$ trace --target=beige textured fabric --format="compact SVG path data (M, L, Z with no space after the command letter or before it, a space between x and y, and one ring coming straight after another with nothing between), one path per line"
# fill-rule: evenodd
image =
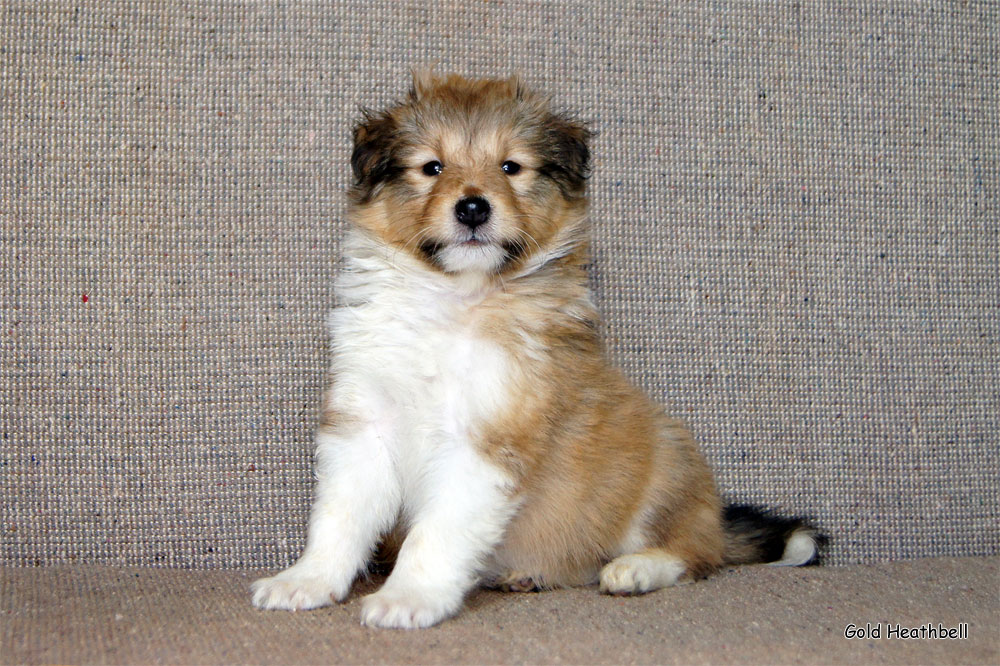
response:
M252 572L101 568L92 566L0 569L0 659L3 663L244 664L528 663L533 664L996 664L1000 658L1000 606L996 592L999 558L937 558L868 566L790 569L745 566L712 579L632 598L607 597L590 588L533 594L476 592L460 615L438 627L420 631L375 630L359 626L359 593L343 605L309 612L257 611L245 603ZM890 624L910 628L928 625L965 629L966 638L902 640L888 635ZM881 623L880 639L845 639L845 631L851 623L863 627Z
M832 538L828 561L837 564L932 555L974 555L1000 552L1000 430L998 234L998 10L995 2L416 2L383 0L328 3L32 2L0 7L0 560L10 564L89 563L207 567L279 567L301 549L311 488L310 439L326 364L325 316L341 231L351 123L359 103L377 107L405 90L409 65L430 62L476 76L517 71L592 122L598 134L593 147L594 288L604 314L610 353L632 378L691 423L729 496L812 516Z

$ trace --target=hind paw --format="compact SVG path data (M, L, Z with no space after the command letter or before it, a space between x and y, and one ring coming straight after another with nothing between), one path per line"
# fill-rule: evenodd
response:
M624 595L643 594L650 591L675 584L685 572L686 568L683 562L674 556L653 552L622 555L608 564L600 571L600 591L607 594Z
M488 587L506 592L537 592L544 589L544 584L540 575L533 575L520 572L508 572L508 573L497 577L488 583Z

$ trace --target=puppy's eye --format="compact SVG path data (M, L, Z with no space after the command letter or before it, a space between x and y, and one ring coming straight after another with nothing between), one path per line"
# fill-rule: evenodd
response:
M436 176L440 174L443 169L443 165L438 161L430 161L422 166L422 171L425 175L430 176Z
M521 165L515 162L511 161L506 161L501 165L501 169L508 175L513 175L518 173L521 169Z

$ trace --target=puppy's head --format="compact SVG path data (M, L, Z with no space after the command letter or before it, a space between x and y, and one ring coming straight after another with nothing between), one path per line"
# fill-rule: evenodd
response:
M469 80L456 75L439 77L430 72L416 73L408 98L380 113L367 112L355 130L352 163L355 181L350 191L353 221L379 236L384 242L418 258L430 268L447 273L501 274L517 270L534 259L567 250L581 241L586 210L585 188L589 170L588 131L580 124L551 110L546 99L528 90L518 78L499 80Z

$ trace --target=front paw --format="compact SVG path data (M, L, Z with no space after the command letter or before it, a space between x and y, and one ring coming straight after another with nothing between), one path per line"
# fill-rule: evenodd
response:
M297 565L287 569L272 577L259 579L251 585L253 605L261 609L309 610L341 601L348 595L348 585L338 585L327 576L322 575L303 567Z
M454 599L448 594L416 588L392 589L383 588L377 592L365 597L362 604L361 621L363 625L374 627L412 629L429 627L453 615L460 608L461 598Z

